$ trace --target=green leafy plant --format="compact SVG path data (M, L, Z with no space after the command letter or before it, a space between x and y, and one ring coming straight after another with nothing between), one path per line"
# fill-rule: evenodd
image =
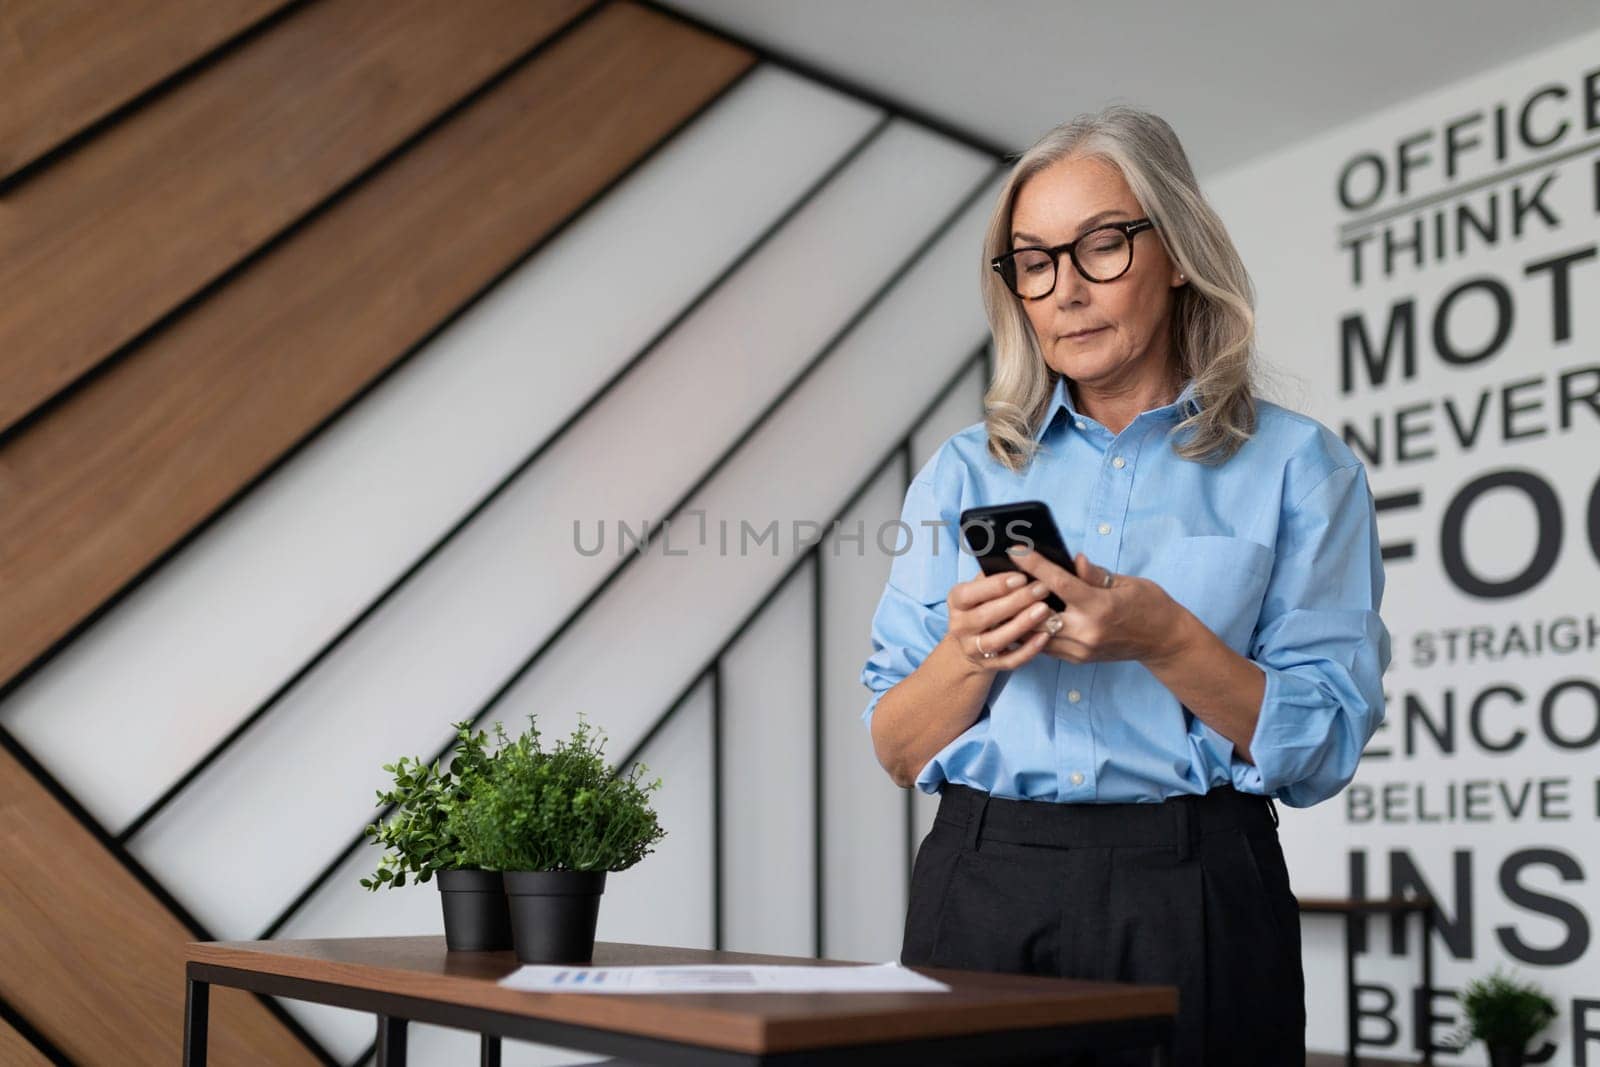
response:
M1475 1039L1481 1039L1490 1047L1511 1047L1521 1050L1556 1017L1557 1009L1551 999L1533 983L1520 983L1497 968L1491 975L1468 982L1459 998L1465 1016L1464 1025L1452 1036L1451 1043L1456 1050L1464 1049Z
M482 731L473 733L468 722L454 723L457 733L456 748L448 769L442 769L438 760L429 765L414 757L404 757L382 768L393 776L392 787L377 792L378 802L393 813L386 819L381 817L364 828L365 835L386 849L374 874L359 881L368 890L404 886L408 879L425 884L435 871L473 865L461 862L458 843L448 825L450 813L469 799L467 781L479 779L495 755L487 749L487 735Z
M532 715L528 731L510 741L497 723L498 750L468 785L471 802L452 806L446 830L459 844L459 859L476 866L507 871L621 871L639 862L665 834L649 801L649 793L661 787L660 778L641 785L644 765L636 762L625 776L608 768L603 755L605 740L581 715L572 736L545 751Z

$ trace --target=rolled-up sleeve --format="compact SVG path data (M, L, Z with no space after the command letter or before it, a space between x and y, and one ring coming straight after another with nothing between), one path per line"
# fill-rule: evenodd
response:
M1354 776L1362 751L1383 719L1385 710L1382 677L1391 660L1390 635L1379 614L1385 581L1373 500L1362 465L1356 463L1335 469L1282 513L1275 563L1251 645L1251 657L1265 672L1265 690L1250 748L1254 766L1234 757L1233 783L1242 790L1269 794L1294 807L1308 807L1338 794Z
M870 726L872 714L884 693L917 668L945 635L948 625L947 595L957 576L959 548L955 540L958 523L941 504L931 476L933 461L909 485L900 516L900 529L893 538L886 529L882 541L902 550L892 560L887 581L871 621L870 636L872 651L859 677L872 694L860 718Z

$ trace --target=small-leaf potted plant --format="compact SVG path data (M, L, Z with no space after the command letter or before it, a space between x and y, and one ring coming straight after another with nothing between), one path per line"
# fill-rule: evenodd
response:
M1450 1043L1456 1051L1464 1050L1475 1039L1483 1039L1488 1049L1491 1067L1523 1067L1526 1061L1526 1046L1556 1017L1557 1009L1551 999L1534 984L1518 982L1498 968L1491 975L1468 982L1459 998L1465 1017L1463 1026L1453 1035Z
M545 751L531 715L529 729L509 742L497 723L498 750L479 778L470 783L471 802L453 807L448 825L460 847L459 858L478 867L501 870L510 906L514 947L518 959L526 963L583 963L592 959L599 904L608 872L620 872L638 863L664 835L648 795L661 786L660 778L642 784L643 765L636 762L626 774L618 774L604 761L604 738L581 716L572 736Z
M447 769L407 756L383 767L394 778L390 789L378 791L379 803L394 810L388 820L379 819L365 828L366 836L385 848L377 870L359 883L370 890L428 882L435 874L440 892L448 950L503 950L511 947L509 910L499 870L482 869L461 861L459 845L448 823L453 812L470 801L469 783L480 779L495 755L487 750L487 734L471 731L469 722L456 723L457 744Z

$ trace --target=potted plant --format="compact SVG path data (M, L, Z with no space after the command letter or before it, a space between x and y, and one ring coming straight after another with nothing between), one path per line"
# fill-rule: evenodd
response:
M1555 1005L1535 984L1518 982L1498 969L1490 976L1470 981L1465 987L1459 999L1465 1016L1464 1024L1453 1037L1451 1044L1459 1052L1476 1039L1482 1039L1488 1048L1491 1067L1523 1067L1527 1045L1558 1014Z
M448 769L405 757L382 768L394 777L391 788L377 792L378 802L394 809L390 818L365 826L366 835L387 849L374 873L359 883L373 892L382 887L403 887L407 882L424 883L437 873L448 950L503 950L511 947L510 917L500 872L478 868L461 860L458 842L448 826L451 813L470 799L468 782L479 778L495 756L486 749L487 736L481 731L473 733L468 722L456 723L457 745Z
M592 958L599 904L608 872L623 871L640 861L664 835L648 795L661 786L659 778L646 785L639 782L645 766L636 763L625 776L617 773L603 760L604 739L581 717L572 735L547 752L531 715L529 729L511 742L497 723L498 751L470 786L471 802L452 808L448 829L459 843L459 858L476 866L501 870L510 906L514 949L524 963L582 963Z

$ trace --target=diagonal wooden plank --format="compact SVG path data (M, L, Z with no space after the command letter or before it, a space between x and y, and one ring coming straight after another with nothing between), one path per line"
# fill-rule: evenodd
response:
M754 56L661 14L628 3L606 7L217 290L0 447L0 685L58 642L514 264L530 249L749 67Z
M0 885L0 995L56 1048L83 1064L174 1063L181 1059L186 945L194 936L5 749L0 751ZM219 988L212 993L210 1046L214 1062L237 1064L315 1064L318 1058L253 996Z
M293 12L178 87L127 115L0 200L0 359L0 431L14 423L267 243L582 10L588 0L324 0Z
M7 1067L49 1067L51 1061L47 1058L19 1032L10 1026L0 1021L0 1065Z
M9 0L0 6L0 70L5 72L6 93L0 99L0 180L8 177L284 6L289 0L146 0L140 3L101 3L90 0Z

